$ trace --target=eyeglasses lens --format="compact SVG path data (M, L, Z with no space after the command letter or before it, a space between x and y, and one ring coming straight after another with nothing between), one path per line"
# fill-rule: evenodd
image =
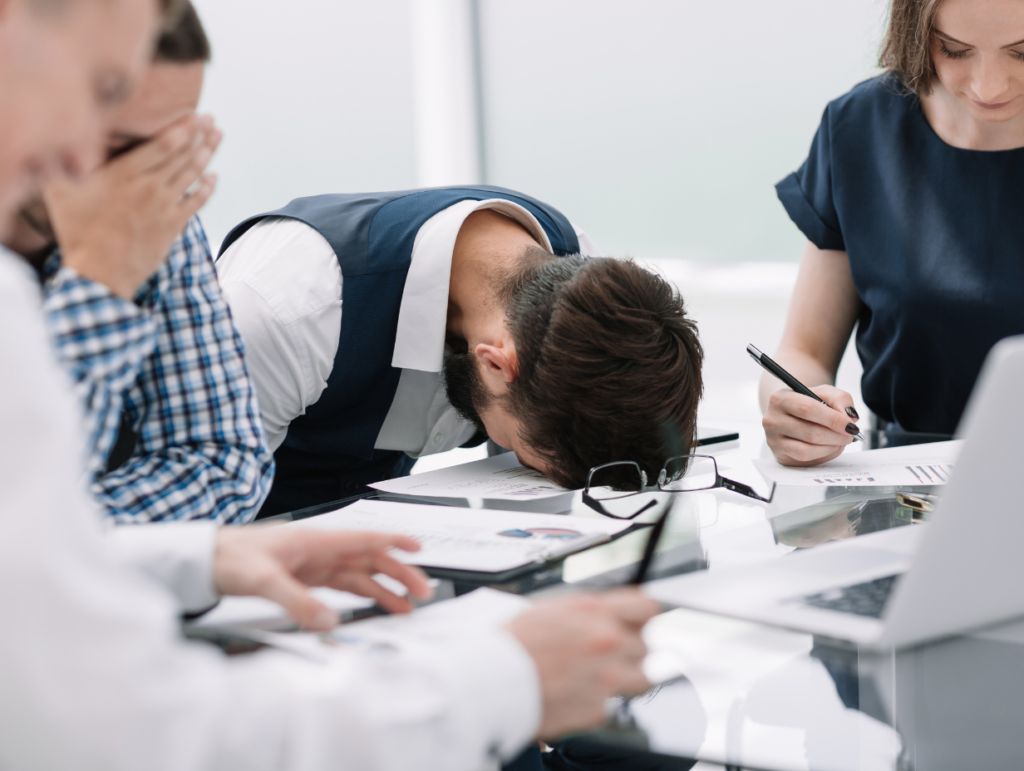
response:
M665 466L665 481L661 486L664 491L688 491L708 489L714 487L717 479L717 470L713 459L705 457L696 456L687 458L673 458Z
M594 470L590 478L589 493L594 499L600 501L613 500L634 495L642 489L643 482L640 469L636 463L624 462L607 465Z

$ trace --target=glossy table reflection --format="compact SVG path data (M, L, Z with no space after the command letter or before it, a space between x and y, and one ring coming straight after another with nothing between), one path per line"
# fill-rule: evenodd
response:
M687 610L672 610L655 619L647 628L650 674L664 683L641 697L613 704L607 728L571 740L589 745L604 744L671 758L696 759L735 768L775 771L851 771L920 769L1017 768L1024 765L1024 732L1018 728L1024 705L1024 623L894 653L872 655L841 642ZM894 488L779 487L770 505L721 490L678 494L652 570L651 578L784 557L795 550L893 527L917 527L920 516L897 501ZM646 528L641 527L615 541L568 558L562 566L508 590L542 593L573 587L609 587L628 581L646 543ZM714 427L739 429L740 441L701 449L717 457L721 473L766 493L769 488L750 461L768 454L760 424L721 424ZM886 447L950 439L946 436L870 431L869 446ZM598 517L577 498L569 515ZM641 524L657 515L658 507L640 517ZM941 492L941 488L916 487L915 491ZM636 497L622 506L639 508ZM855 444L847 452L866 449Z
M846 643L687 610L674 610L655 619L647 629L651 674L669 681L641 697L617 704L608 728L577 740L638 748L661 755L704 760L733 768L779 770L847 771L909 769L1020 768L1024 763L1024 737L1019 727L1024 701L1024 622L899 652L869 654ZM672 540L665 543L654 573L660 575L779 558L795 550L892 527L916 527L922 516L898 502L893 488L779 488L770 506L719 491L684 495L673 512ZM565 580L584 585L606 585L625 574L621 569L636 557L644 539L638 535L566 560ZM767 453L759 426L745 426L741 433L741 445L715 451L725 475L755 485L765 485L749 461ZM946 440L951 437L870 432L869 440L878 447ZM941 488L915 487L915 491L941 492Z

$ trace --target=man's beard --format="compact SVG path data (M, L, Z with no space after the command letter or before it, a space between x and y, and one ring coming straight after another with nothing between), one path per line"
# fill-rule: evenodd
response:
M446 350L443 362L443 377L448 400L462 418L472 423L482 433L487 434L480 413L491 406L498 397L488 391L483 382L476 355L469 353L467 341L449 335L446 339ZM537 268L555 259L551 254L536 245L525 249L518 263L507 270L493 270L488 277L495 301L506 308L511 301L524 287ZM509 384L510 393L515 386Z
M462 418L472 423L482 434L486 432L480 413L490 405L494 397L485 388L479 369L479 365L475 356L468 353L446 353L443 363L443 371L444 383L448 400Z

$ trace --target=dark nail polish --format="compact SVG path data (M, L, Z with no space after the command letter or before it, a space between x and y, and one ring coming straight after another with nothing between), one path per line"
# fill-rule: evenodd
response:
M857 411L853 406L850 406L845 409L846 414L851 418L855 420L859 420L859 415Z
M851 435L856 435L860 432L856 424L848 423L845 428L846 432Z

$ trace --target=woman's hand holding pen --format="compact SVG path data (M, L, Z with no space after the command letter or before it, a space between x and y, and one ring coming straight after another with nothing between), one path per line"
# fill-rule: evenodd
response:
M813 466L830 460L840 455L858 432L857 423L859 417L850 394L832 386L823 385L809 389L828 404L822 403L784 387L771 394L762 422L768 443L778 463L789 466Z

